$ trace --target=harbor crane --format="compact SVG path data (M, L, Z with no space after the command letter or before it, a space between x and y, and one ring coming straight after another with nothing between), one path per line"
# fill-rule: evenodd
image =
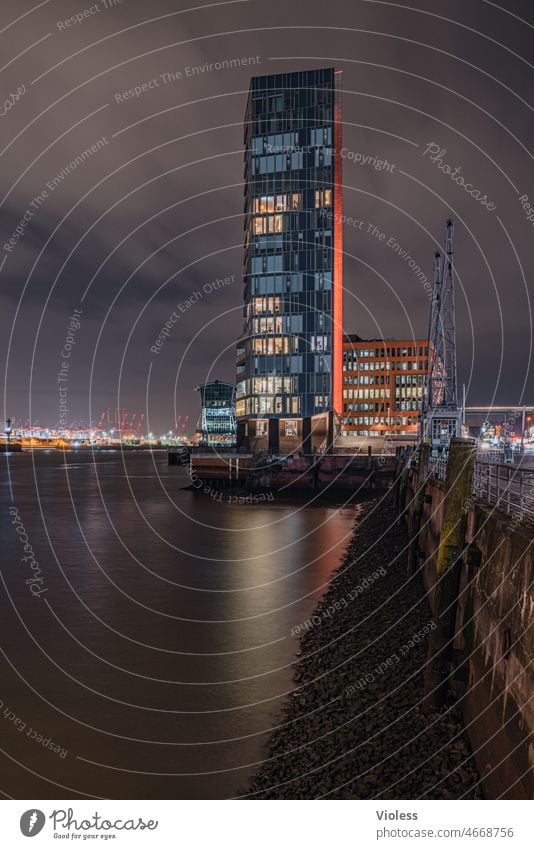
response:
M436 251L434 262L434 284L431 303L429 329L429 355L421 420L422 426L422 438L431 445L431 456L446 459L451 438L462 434L462 409L458 402L457 385L456 344L453 249L454 223L450 218L446 223L445 242L445 252Z

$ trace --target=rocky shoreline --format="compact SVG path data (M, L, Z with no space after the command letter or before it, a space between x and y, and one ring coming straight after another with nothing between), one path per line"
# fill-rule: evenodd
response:
M481 797L478 776L464 731L460 709L452 702L439 713L427 715L422 711L423 677L428 635L434 626L419 574L406 579L407 534L388 498L377 498L360 507L354 533L343 560L310 621L295 624L291 634L301 642L294 673L296 687L267 746L264 762L245 792L249 798L278 799L312 799L322 797L338 799L468 799Z

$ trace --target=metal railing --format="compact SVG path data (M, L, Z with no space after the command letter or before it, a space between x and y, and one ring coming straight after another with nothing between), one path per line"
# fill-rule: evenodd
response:
M472 487L472 492L478 502L493 506L520 521L534 522L534 468L529 468L522 465L515 465L508 463L491 462L484 458L477 457L474 468ZM428 458L426 470L428 477L440 481L446 481L447 461L440 458Z
M520 522L526 520L534 521L534 469L525 468L508 464L498 464L478 461L475 465L473 480L473 493L480 502L494 506L509 515L514 514Z
M440 458L434 458L430 457L428 461L427 470L429 476L441 481L445 481L446 477L447 469L447 460Z

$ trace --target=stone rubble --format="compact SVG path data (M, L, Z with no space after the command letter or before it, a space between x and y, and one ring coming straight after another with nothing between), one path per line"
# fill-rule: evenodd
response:
M263 763L245 792L249 798L276 799L313 799L321 797L340 799L438 799L481 798L479 779L463 729L462 714L453 701L439 713L427 715L422 711L423 677L432 618L420 575L406 578L407 533L389 500L377 499L360 508L353 537L342 563L307 626L294 631L301 634L300 651L294 670L296 687L269 742ZM380 577L366 581L372 573Z

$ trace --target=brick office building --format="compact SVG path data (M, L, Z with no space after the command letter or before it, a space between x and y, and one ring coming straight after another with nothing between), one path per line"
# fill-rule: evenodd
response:
M417 436L419 419L421 412L428 361L429 344L428 339L381 339L365 340L355 335L344 336L343 353L343 409L341 419L341 436Z

